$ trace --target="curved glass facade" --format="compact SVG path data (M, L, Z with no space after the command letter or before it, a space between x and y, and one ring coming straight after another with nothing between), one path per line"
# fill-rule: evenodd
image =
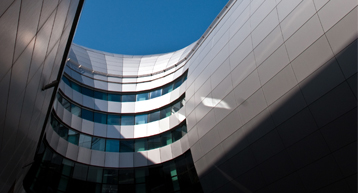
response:
M174 193L185 192L200 193L202 190L193 162L190 150L173 160L167 162L146 167L122 169L97 167L79 163L68 159L58 154L48 146L47 141L41 152L37 155L33 164L24 180L24 186L27 192L37 193L52 192L62 193L69 192L104 193L137 192L135 193L158 192Z
M114 152L136 152L145 151L162 147L171 144L180 139L187 133L186 120L185 120L177 126L173 128L169 131L157 135L144 138L128 139L114 139L99 137L91 136L77 131L67 126L60 121L56 115L52 114L51 119L51 125L53 129L59 136L67 141L76 145L90 149L101 151Z
M107 92L101 91L97 89L93 89L86 87L82 86L69 78L68 79L68 75L62 77L62 80L69 86L74 90L87 96L98 99L103 100L118 102L131 102L147 100L159 97L168 93L169 93L179 87L187 78L187 70L184 74L172 82L161 87L154 89L134 93L114 92L116 93L111 92Z
M170 116L181 109L184 105L185 101L185 96L184 94L178 99L172 103L158 110L151 111L143 113L129 114L113 114L89 110L80 106L74 102L67 99L62 96L64 95L59 92L57 95L57 99L60 104L67 110L73 114L83 119L98 123L106 124L111 125L138 125L156 121Z

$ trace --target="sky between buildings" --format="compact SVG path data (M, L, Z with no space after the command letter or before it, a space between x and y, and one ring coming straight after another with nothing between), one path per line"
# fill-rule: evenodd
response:
M94 49L113 53L135 55L142 55L164 53L175 51L187 46L188 45L199 39L214 19L226 4L229 0L86 0L80 19L73 42L80 45Z

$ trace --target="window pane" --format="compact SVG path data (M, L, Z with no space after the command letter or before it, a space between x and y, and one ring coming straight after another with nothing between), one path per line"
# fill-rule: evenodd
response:
M68 101L64 98L62 98L62 106L67 110L71 112L70 109L71 111L71 104L68 102L70 101Z
M71 83L71 87L74 91L75 90L80 93L81 93L81 87L77 84L73 82Z
M69 86L71 86L71 84L69 80L69 79L64 76L63 75L62 79L64 82L65 83Z
M143 183L145 183L146 179L147 175L148 177L148 172L147 168L138 168L136 169L135 170L135 180L136 184Z
M117 193L118 191L118 185L106 184L103 184L102 187L102 193ZM114 183L116 184L118 182Z
M166 94L172 91L173 89L173 84L170 84L168 85L163 88L162 95Z
M185 73L183 77L183 81L182 82L186 81L187 79L187 73Z
M126 95L122 95L122 102L135 102L136 98L136 95L124 94Z
M87 89L89 88L82 87L82 94L87 96L92 97L94 96L94 91L91 89Z
M84 109L82 109L82 118L90 121L93 121L94 117L94 113L91 111Z
M135 100L139 101L148 100L148 95L150 94L146 93L141 93L136 95L137 97L137 99Z
M72 144L78 145L79 139L79 133L76 132L72 130L69 130L68 133L68 140L70 143L74 143Z
M89 181L93 182L100 183L102 182L103 168L89 166L88 174L87 179Z
M134 125L134 116L133 115L131 116L121 116L121 125Z
M94 112L94 122L99 123L106 124L107 122L107 116L106 114L98 113L99 112Z
M62 166L62 174L66 176L70 176L74 166L74 163L72 161L65 159L63 159Z
M160 119L162 119L170 116L171 114L171 107L167 107L167 108L161 110L160 113Z
M60 124L58 128L58 132L59 136L67 140L68 138L68 128L61 124Z
M57 95L57 99L60 104L62 104L62 100L63 98L58 92Z
M187 132L187 126L185 124L181 127L182 129L182 136L184 136Z
M107 120L107 124L112 125L119 125L120 123L120 116L118 115L112 115L108 114Z
M164 132L161 136L162 144L162 146L168 145L172 143L172 136L171 132L167 132L165 134Z
M180 101L176 103L172 106L173 112L175 112L179 111L182 106L181 102Z
M178 88L182 83L182 78L180 78L174 82L174 89Z
M121 140L120 143L120 152L134 152L134 140Z
M132 169L122 169L120 170L119 171L119 184L133 184L134 182L134 170Z
M81 108L73 104L71 104L71 113L79 117L81 117Z
M105 139L102 138L92 137L92 140L91 149L95 150L104 151L105 149Z
M121 95L119 94L114 94L108 93L108 101L122 102L121 101Z
M86 180L88 168L89 167L83 164L75 163L75 166L73 172L73 178L81 180Z
M156 90L155 90L151 92L150 93L150 97L151 99L154 98L161 96L162 90L160 89Z
M106 151L109 152L119 152L119 140L111 139L107 139L106 142Z
M161 143L160 136L156 136L148 138L148 149L150 149L148 150L157 148L161 147Z
M147 149L147 139L145 138L141 139L136 139L135 142L135 152L142 151L148 150Z
M91 140L92 140L90 136L82 134L80 134L79 141L79 146L84 147L90 149L91 147Z
M149 115L149 122L151 122L156 121L160 119L160 111L155 111L157 112L154 112L150 114Z
M147 123L149 121L147 119L148 115L147 114L143 114L141 115L136 115L135 118L135 123L136 125L143 124Z
M103 172L103 183L113 184L117 184L118 178L118 170L112 169L104 169Z
M182 131L181 127L176 128L173 132L172 130L173 143L174 142L178 140L182 137L182 133L181 129Z
M98 91L94 91L94 98L103 100L107 100L107 93L100 92Z

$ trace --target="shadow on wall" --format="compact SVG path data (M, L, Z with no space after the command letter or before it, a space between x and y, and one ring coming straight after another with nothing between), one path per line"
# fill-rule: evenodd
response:
M340 53L330 60L298 85L293 88L277 101L236 131L195 163L196 167L209 166L201 170L200 181L205 192L241 192L245 193L260 192L270 192L274 193L285 192L357 192L357 142L357 39ZM253 104L247 103L247 107Z

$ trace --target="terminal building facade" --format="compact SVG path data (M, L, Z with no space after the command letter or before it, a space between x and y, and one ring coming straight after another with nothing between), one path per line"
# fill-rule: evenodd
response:
M39 14L34 20L38 27L31 30L26 14L36 9L27 5L25 0L14 0L7 3L0 18L0 26L13 26L0 32L5 43L2 47L1 59L4 64L1 68L0 87L7 91L1 94L2 125L0 164L0 192L174 192L284 192L357 192L357 2L353 0L339 1L329 0L230 0L199 40L180 50L170 53L141 56L132 56L102 52L71 43L74 31L83 2L61 0L51 5L48 1L37 1ZM40 37L42 31L49 34Z

